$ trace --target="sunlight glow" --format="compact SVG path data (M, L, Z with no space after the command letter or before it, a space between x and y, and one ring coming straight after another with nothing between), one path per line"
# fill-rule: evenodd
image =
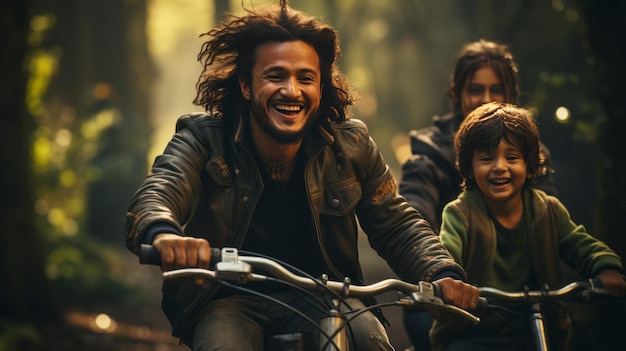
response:
M198 17L198 14L209 14L210 17L214 11L212 1L180 0L176 1L166 0L152 0L148 2L148 12L147 31L149 34L149 40L148 45L150 52L156 55L168 54L180 41L179 33L182 32L192 33L196 36L203 32L207 32L211 27L210 23L196 20L190 20Z
M113 332L117 329L117 325L115 321L106 314L99 314L94 318L92 326L92 330L99 332L104 332L109 333Z
M55 138L55 142L60 146L64 147L68 147L71 143L72 139L72 134L70 130L66 129L60 129L56 134Z
M402 164L408 160L412 156L410 141L408 134L397 134L392 137L391 142L391 146L394 151L395 156L398 163Z
M106 329L110 327L112 323L112 322L109 316L105 314L100 314L96 316L95 321L96 326L100 328L101 329Z
M555 113L555 117L558 122L563 123L567 123L570 119L571 115L569 110L565 107L561 106L556 109Z

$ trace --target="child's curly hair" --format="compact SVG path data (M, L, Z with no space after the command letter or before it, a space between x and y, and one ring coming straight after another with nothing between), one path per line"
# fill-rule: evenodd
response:
M544 174L547 170L540 152L540 141L538 129L531 112L516 105L507 103L490 102L476 108L463 120L455 137L454 144L457 155L456 164L463 178L463 187L467 189L473 187L476 183L469 177L472 173L472 162L475 151L485 151L489 152L497 148L501 140L520 148L530 176L530 181L534 181L537 177Z

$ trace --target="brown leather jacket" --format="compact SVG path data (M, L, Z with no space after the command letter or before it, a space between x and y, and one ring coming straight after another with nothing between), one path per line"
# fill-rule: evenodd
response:
M395 181L363 122L353 119L341 124L319 125L304 138L303 146L306 157L305 182L319 246L328 267L339 277L349 276L353 281L362 282L362 274L358 259L358 234L357 215L361 227L367 235L370 244L400 278L412 282L450 275L465 278L465 271L455 263L425 220L397 194ZM257 201L264 190L257 164L251 152L247 119L240 118L233 122L204 114L183 115L178 121L175 134L162 155L156 158L150 173L133 197L127 214L126 237L127 247L137 254L147 228L154 223L167 223L188 236L204 237L215 247L242 247ZM173 324L173 335L181 336L197 309L212 297L214 290L210 282L199 288L192 280L177 280L165 281L163 287L163 310Z

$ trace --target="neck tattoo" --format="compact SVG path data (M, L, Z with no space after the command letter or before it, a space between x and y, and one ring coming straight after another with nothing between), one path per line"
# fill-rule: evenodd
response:
M280 181L284 181L288 180L290 176L293 169L293 161L287 162L282 162L276 159L270 159L268 163L265 163L265 167L268 172L273 180Z

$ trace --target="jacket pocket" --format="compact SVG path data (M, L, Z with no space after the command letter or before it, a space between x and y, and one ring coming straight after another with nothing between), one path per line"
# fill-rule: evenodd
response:
M206 164L205 168L208 173L215 182L216 184L224 186L230 186L232 183L232 178L230 170L227 163L220 157L211 158Z
M327 215L344 216L354 211L354 210L361 198L362 194L360 183L353 179L345 182L330 185L325 187L323 195L322 204L320 213Z

